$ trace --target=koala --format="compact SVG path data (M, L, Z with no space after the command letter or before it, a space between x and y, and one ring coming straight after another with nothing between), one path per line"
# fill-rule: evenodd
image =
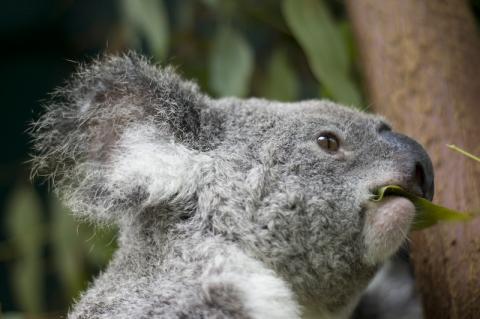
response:
M393 132L384 119L323 100L283 103L262 99L212 98L201 92L194 82L183 80L172 68L155 66L133 52L118 56L105 56L80 69L66 85L54 93L45 113L33 127L34 173L50 180L55 190L77 218L101 225L116 225L119 230L119 247L105 271L96 278L69 313L69 318L348 318L375 273L404 243L416 209L406 198L392 196L379 203L370 201L373 192L381 186L395 184L428 199L433 195L433 172L429 157L420 145L406 136Z

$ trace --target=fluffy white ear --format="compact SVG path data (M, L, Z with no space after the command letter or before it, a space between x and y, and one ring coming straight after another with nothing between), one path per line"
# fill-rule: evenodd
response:
M125 210L140 209L166 204L170 206L177 205L183 208L187 206L187 202L193 198L198 184L202 166L209 163L210 158L201 152L190 149L168 137L160 135L155 127L143 125L129 128L121 138L111 157L111 166L106 175L106 185L111 191L111 197L119 199L135 195L140 207L126 203ZM107 201L105 207L109 206Z
M31 132L34 140L34 174L45 176L51 180L56 190L78 216L104 222L115 222L121 216L139 212L144 208L154 205L170 205L176 201L186 200L193 195L196 167L207 158L200 153L199 136L209 135L201 129L202 113L206 108L205 96L201 94L195 84L181 79L171 68L162 69L151 65L144 59L133 54L122 56L107 57L79 70L67 85L58 90L47 107L47 111L34 126Z

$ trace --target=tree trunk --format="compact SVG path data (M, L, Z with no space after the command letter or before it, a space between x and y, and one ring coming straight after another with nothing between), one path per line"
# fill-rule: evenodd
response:
M435 201L445 206L463 210L478 211L480 207L480 163L474 161L448 149L445 144L455 144L475 154L480 154L480 38L467 1L452 0L348 0L347 5L359 45L366 86L370 96L371 105L375 111L386 116L394 125L395 129L413 137L424 145L432 158L436 176L436 193ZM422 296L426 318L480 318L480 217L467 224L444 224L420 232L412 233L412 252L418 287Z

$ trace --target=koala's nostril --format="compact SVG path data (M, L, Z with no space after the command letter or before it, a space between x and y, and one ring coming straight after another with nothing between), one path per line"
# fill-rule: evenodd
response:
M412 153L417 159L410 174L410 179L411 187L423 197L429 200L433 200L434 188L434 175L432 165L430 160L427 154L423 150L420 153L418 148L417 151Z
M411 179L412 187L418 191L419 191L421 196L429 200L433 199L434 188L433 179L433 170L429 158L424 156L420 156L420 160L416 160L413 170L411 174Z
M431 163L428 158L424 158L424 161L417 161L414 167L414 172L412 172L412 176L415 189L416 188L421 192L421 196L429 200L433 199L434 188L433 177L433 170L431 167Z
M426 181L424 169L420 163L416 163L415 167L415 171L414 175L415 181L418 186L420 186L422 192L422 196L426 196L428 192L428 186L426 185Z

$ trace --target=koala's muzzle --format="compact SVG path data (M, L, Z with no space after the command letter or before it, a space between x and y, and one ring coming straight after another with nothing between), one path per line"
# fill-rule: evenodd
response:
M390 131L382 131L381 134L390 146L392 151L392 157L400 168L402 173L406 176L405 185L400 185L414 192L429 200L433 200L434 188L434 176L433 167L430 158L423 147L414 140L404 135Z

